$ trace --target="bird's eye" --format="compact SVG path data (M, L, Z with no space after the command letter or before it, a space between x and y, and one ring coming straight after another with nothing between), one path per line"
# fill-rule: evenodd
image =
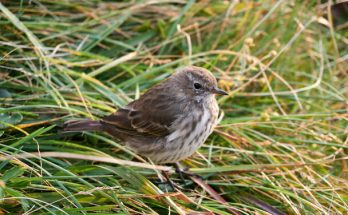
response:
M194 88L197 89L201 89L202 87L202 85L198 83L194 83Z

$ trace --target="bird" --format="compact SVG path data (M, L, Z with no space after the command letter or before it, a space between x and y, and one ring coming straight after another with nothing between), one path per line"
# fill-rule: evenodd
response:
M218 87L217 80L210 71L201 67L191 66L187 66L178 69L166 79L150 88L136 100L119 109L114 113L98 120L85 119L77 120L70 120L65 123L64 130L68 132L85 131L97 131L106 132L120 141L136 153L149 159L156 164L176 163L189 157L197 151L212 132L218 121L219 108L215 95L229 95Z

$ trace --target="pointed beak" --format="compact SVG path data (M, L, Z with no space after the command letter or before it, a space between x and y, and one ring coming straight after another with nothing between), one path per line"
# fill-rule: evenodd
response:
M224 95L228 95L228 93L216 87L214 87L211 92L215 94Z

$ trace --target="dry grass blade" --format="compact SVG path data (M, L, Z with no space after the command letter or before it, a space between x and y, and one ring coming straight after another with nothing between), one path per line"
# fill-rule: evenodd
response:
M228 206L228 202L220 195L209 185L202 180L201 178L194 176L190 176L191 180L193 181L201 187L213 198L217 201L222 204L226 207L228 211L235 215L240 215L241 213L229 205Z
M19 154L8 156L0 157L0 160L10 160L14 158L19 159L35 158L38 159L50 157L63 158L71 159L86 160L97 162L100 162L109 163L127 166L157 170L162 171L166 171L171 173L175 172L172 167L165 166L161 166L152 164L143 163L119 159L110 157L104 157L88 155L62 152L42 152L38 153L27 153Z

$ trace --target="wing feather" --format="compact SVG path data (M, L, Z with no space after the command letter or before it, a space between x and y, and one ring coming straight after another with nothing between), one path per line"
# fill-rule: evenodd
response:
M164 89L162 85L166 83L162 81L162 83L152 88L143 95L142 95L140 99L132 102L125 107L120 109L113 114L102 119L101 122L110 126L122 133L123 132L128 134L126 135L160 137L169 134L170 130L170 127L177 118L183 107L180 103L181 101L173 93L166 89Z

